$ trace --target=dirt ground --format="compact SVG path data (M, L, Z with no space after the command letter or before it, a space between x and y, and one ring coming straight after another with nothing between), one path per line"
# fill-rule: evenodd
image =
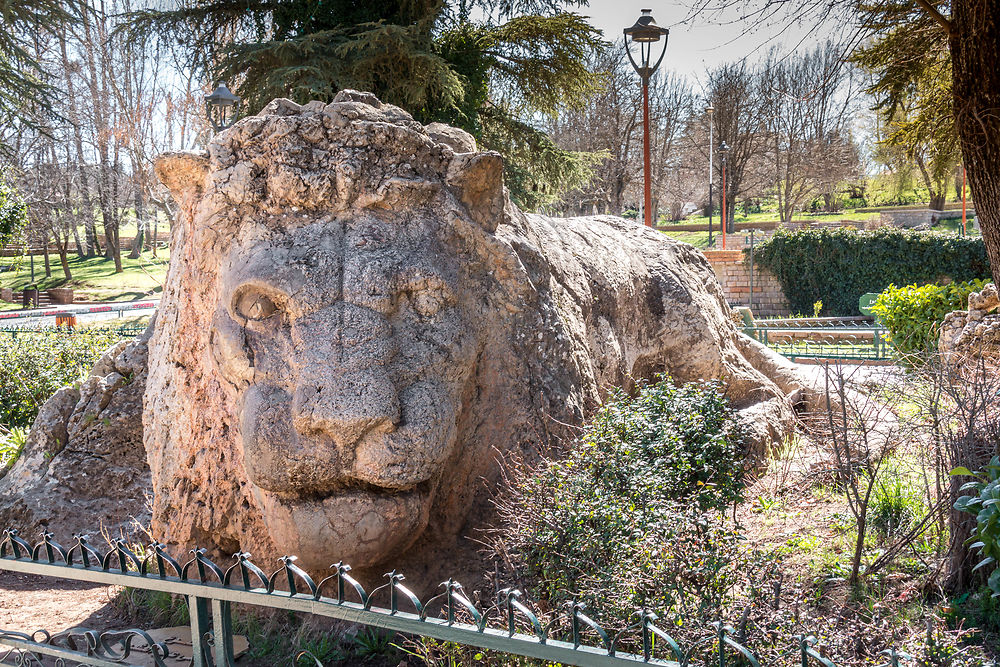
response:
M4 571L0 576L0 629L29 633L43 629L53 633L76 627L85 627L95 629L108 629L116 627L123 620L110 602L114 589L107 586L68 581L56 582L47 578Z

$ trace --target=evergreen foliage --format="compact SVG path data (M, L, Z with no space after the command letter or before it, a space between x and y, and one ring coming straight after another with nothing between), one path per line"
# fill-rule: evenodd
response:
M0 248L12 243L20 242L23 238L28 221L27 212L27 207L17 190L7 179L4 173L0 172Z
M915 162L931 192L932 204L942 203L948 179L962 158L954 119L951 80L952 64L947 37L928 14L911 2L889 2L865 8L879 36L853 53L852 60L873 77L867 92L873 97L884 124L880 161L902 169Z
M676 386L665 376L640 387L634 398L618 390L585 428L580 443L563 459L551 460L513 480L507 495L497 501L504 519L502 547L535 598L554 608L568 600L578 600L603 611L602 622L626 623L636 608L645 607L677 619L677 626L708 620L753 576L768 571L761 554L741 548L741 536L720 518L728 506L740 501L745 483L744 459L747 431L715 382L699 382Z
M358 3L351 0L194 0L175 10L141 10L130 15L130 39L143 39L152 35L173 36L188 47L192 65L218 80L226 80L245 101L244 113L255 113L274 97L287 97L301 103L314 99L329 100L341 89L352 88L373 92L382 100L408 109L420 122L446 122L471 132L485 149L497 150L506 157L508 185L516 202L529 208L557 198L558 193L587 181L597 156L561 151L534 123L539 114L553 114L561 107L581 104L599 85L599 76L585 66L591 53L601 45L598 31L577 13L561 11L562 6L581 3L552 0L528 0L450 4L441 0L390 0L378 3ZM472 21L471 10L480 10L486 20Z
M793 312L811 312L814 302L824 302L823 315L859 315L858 300L865 293L880 293L890 284L901 285L933 283L945 277L961 282L990 277L990 268L982 238L962 237L934 232L921 232L884 227L873 231L859 231L848 228L816 230L780 230L754 249L755 264L773 273L778 279Z
M106 350L118 341L117 335L104 331L69 333L42 330L38 331L27 330L18 332L0 332L0 425L12 427L30 427L41 405L59 389L84 378L94 364Z
M35 128L40 114L50 112L56 92L49 83L47 74L34 55L34 47L42 34L58 29L75 20L83 9L77 0L0 0L0 122L7 123L17 122ZM6 149L0 144L0 150Z
M936 349L940 325L949 312L967 308L969 293L982 290L984 281L973 281L969 283L953 283L946 285L911 285L903 287L890 286L879 295L872 309L881 324L888 329L890 342L896 350L904 355L915 355L914 362L922 355Z
M974 495L963 495L953 504L956 510L976 516L977 523L970 547L977 550L982 558L973 569L978 570L984 568L984 573L989 573L988 584L993 597L1000 597L1000 521L1000 457L994 455L985 469L974 473L963 466L952 470L950 474L958 476L971 476L976 479L964 484L960 490L964 492L972 491Z

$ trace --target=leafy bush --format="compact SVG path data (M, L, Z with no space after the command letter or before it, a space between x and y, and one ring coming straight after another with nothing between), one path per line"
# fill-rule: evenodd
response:
M839 228L818 230L779 230L754 249L755 264L773 273L778 279L793 312L810 312L815 301L824 301L824 314L841 315L858 315L858 298L868 292L879 293L890 284L901 285L932 283L945 276L957 282L990 277L989 266L982 238L961 237L940 233L884 228L868 231Z
M31 425L42 403L60 388L82 379L104 351L117 341L118 337L108 332L89 332L69 333L44 330L32 331L0 332L0 424L16 427L27 427Z
M0 173L0 247L12 243L21 241L28 222L27 213L27 207L18 191L8 182L4 173Z
M737 586L745 588L747 576L766 577L771 571L766 557L746 549L739 534L722 517L719 511L739 500L744 488L743 451L747 432L714 382L690 383L676 388L666 377L656 382L641 386L635 399L616 392L585 429L580 443L565 459L546 462L543 466L512 481L507 495L498 500L505 527L496 545L506 561L519 563L518 577L534 583L534 593L552 608L569 599L582 601L603 612L600 621L615 629L615 622L627 623L640 605L673 617L675 624L716 614Z
M993 597L1000 597L1000 519L1000 457L994 456L984 470L974 473L965 468L953 469L951 475L971 476L977 478L961 486L961 491L973 491L974 495L962 496L955 502L954 509L977 516L977 526L971 547L977 549L983 558L973 569L987 568L992 572L988 579L988 585L993 592Z
M892 284L878 296L872 310L881 324L887 328L889 341L899 353L917 355L936 349L940 325L947 313L967 307L969 293L982 290L984 281L979 280L967 283L897 287Z

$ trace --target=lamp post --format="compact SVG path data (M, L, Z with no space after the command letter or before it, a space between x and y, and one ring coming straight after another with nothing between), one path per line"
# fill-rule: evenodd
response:
M214 131L219 132L231 126L235 122L241 98L232 93L224 83L219 83L215 90L205 98L207 114Z
M642 13L633 26L624 29L626 52L633 67L641 78L643 101L643 157L644 191L643 205L644 209L644 221L647 226L652 226L650 170L649 109L648 85L649 80L660 64L665 54L669 30L657 26L651 14L652 9L641 9ZM653 45L659 41L663 36L663 47L660 55L655 64L650 66ZM632 44L638 43L640 48L640 62L637 63L632 54L630 40Z
M706 108L709 119L710 137L709 146L710 150L709 159L709 213L708 246L713 246L713 216L714 210L713 197L714 175L714 162L713 158L714 140L714 117L713 115L714 109L711 105Z
M720 215L720 220L722 232L722 245L724 251L726 248L726 237L728 222L727 195L727 166L729 147L723 139L719 147L722 163L722 203Z

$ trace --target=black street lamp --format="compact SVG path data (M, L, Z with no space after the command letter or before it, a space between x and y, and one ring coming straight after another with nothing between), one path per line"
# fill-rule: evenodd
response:
M643 156L644 178L644 221L647 226L652 226L650 170L649 111L648 81L663 60L667 44L668 29L657 26L651 14L651 9L641 9L642 13L633 26L624 29L626 51L633 67L641 78L643 98ZM663 45L661 54L654 65L650 66L653 45L663 37ZM638 64L632 55L631 44L640 44L640 61Z
M205 98L207 114L214 131L219 132L233 125L237 116L238 108L241 98L230 91L225 83L220 83L212 93Z
M726 235L729 224L727 202L727 177L728 155L730 148L723 139L720 145L719 149L722 165L722 208L720 213L720 217L722 232L722 247L726 250Z

